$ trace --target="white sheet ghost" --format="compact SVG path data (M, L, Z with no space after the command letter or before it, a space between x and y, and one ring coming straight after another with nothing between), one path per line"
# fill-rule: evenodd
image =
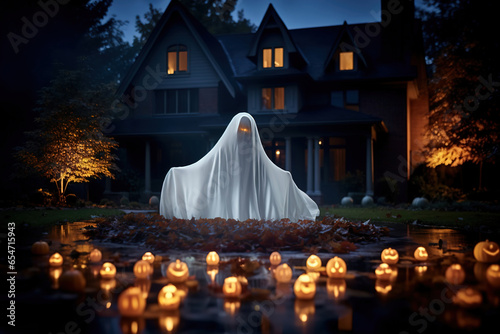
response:
M168 218L174 217L183 219L216 218L234 219L242 221L249 219L266 220L278 220L287 218L292 221L305 220L315 220L319 213L318 205L295 184L290 173L276 166L267 156L262 146L255 121L249 113L240 113L234 116L216 145L200 160L188 166L171 168L166 175L162 189L160 203L160 214Z

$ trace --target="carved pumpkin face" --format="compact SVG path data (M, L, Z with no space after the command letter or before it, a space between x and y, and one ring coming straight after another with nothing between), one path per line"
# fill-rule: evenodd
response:
M146 301L143 297L140 288L136 287L129 287L120 294L118 298L117 305L121 315L127 317L138 317L142 315L145 309L146 305Z
M99 272L101 276L101 278L106 279L110 279L115 277L116 275L116 268L114 264L109 262L105 262L102 266Z
M346 291L346 281L343 279L331 278L331 277L327 279L327 284L326 286L328 295L332 298L336 300L338 300L344 298Z
M102 254L100 250L96 248L92 250L89 255L89 261L92 263L96 263L100 262L102 258Z
M399 259L399 255L397 251L397 250L390 248L386 248L388 249L384 249L381 254L381 258L382 262L389 264L395 264L397 263Z
M178 259L174 262L171 262L168 267L167 272L167 277L171 282L176 283L182 283L186 281L189 276L189 270L186 263L183 262Z
M207 265L211 266L215 266L219 264L220 258L217 252L213 251L212 251L208 253L206 257L206 261Z
M500 249L498 243L491 241L488 240L477 243L474 249L474 256L478 262L484 262L489 263L496 262L500 260Z
M143 260L148 261L151 265L153 264L155 260L155 256L150 252L147 252L143 254L142 259Z
M472 308L480 306L482 302L482 294L476 289L471 287L467 287L467 288L460 289L453 298L453 302L463 307L468 308Z
M486 271L486 278L489 283L490 284L495 288L500 288L500 265L496 264L491 264Z
M414 255L415 259L419 261L426 261L428 257L428 254L425 248L421 246L420 246L415 250Z
M86 281L82 273L78 270L74 269L70 269L69 271L63 272L59 278L59 285L62 290L70 292L83 292L86 285Z
M223 294L227 297L239 297L242 291L242 286L240 282L237 277L233 276L229 277L228 277L224 280L223 289Z
M460 264L451 264L447 269L445 273L445 277L447 281L451 284L458 285L462 284L465 279L465 272Z
M149 262L145 260L140 260L135 263L133 270L136 277L142 279L148 278L151 272L151 266Z
M299 299L310 299L314 298L316 291L316 286L315 282L313 278L307 274L301 274L296 280L294 284L294 290L295 296Z
M44 241L38 241L34 243L31 248L31 252L36 255L45 255L49 254L50 251L48 243Z
M280 264L281 262L281 256L279 252L272 252L269 259L270 259L270 261L271 265L276 266Z
M386 281L390 280L393 275L393 271L387 263L381 263L375 270L375 275L376 273L377 280L381 280Z
M307 270L314 271L319 270L321 267L322 263L320 258L316 255L312 254L313 255L310 255L306 262L306 264Z
M166 310L173 310L178 309L180 304L180 299L178 295L177 297L176 291L177 293L177 288L173 285L172 284L168 284L161 289L158 295L158 304L161 309Z
M346 264L344 260L342 258L335 256L335 257L329 260L326 267L326 272L328 276L328 277L337 278L344 278L346 273Z
M49 257L49 262L50 266L55 267L62 266L63 262L63 258L60 254L56 252L57 253L52 254L50 258Z
M291 268L288 264L285 263L281 264L275 269L274 274L276 279L278 283L287 283L291 281L292 275L292 270Z

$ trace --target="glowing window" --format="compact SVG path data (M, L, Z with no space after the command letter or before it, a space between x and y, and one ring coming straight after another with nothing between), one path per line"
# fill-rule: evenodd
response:
M283 67L283 48L276 48L274 49L275 53L274 62L274 67Z
M263 49L263 68L276 68L283 67L284 65L284 53L283 48L265 48L267 49Z
M281 110L285 109L285 87L275 87L273 88L262 88L262 110Z
M182 45L175 45L168 48L167 59L167 74L171 75L180 72L187 72L188 68L188 54L187 47Z
M341 52L339 56L339 69L342 71L348 70L352 70L354 69L353 52Z
M263 52L263 66L264 68L268 68L272 67L272 49L264 49Z

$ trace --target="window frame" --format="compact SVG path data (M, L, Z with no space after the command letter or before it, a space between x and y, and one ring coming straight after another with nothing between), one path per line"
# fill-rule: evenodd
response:
M189 50L187 46L183 44L175 44L171 45L167 48L166 57L166 70L167 76L185 74L189 73ZM174 64L175 68L171 74L170 71L170 54L175 54ZM182 62L185 66L185 70L180 68ZM181 55L185 52L185 60Z
M286 90L285 86L275 86L271 87L261 87L260 93L261 103L260 109L263 111L282 111L286 110ZM282 89L282 95L283 97L281 103L282 101L283 108L278 109L276 106L277 89ZM270 96L271 98L270 102L271 108L265 108L264 99L264 90L270 90L271 92Z
M350 72L355 71L357 66L356 62L356 58L353 51L340 51L338 55L338 70L341 72ZM343 56L341 56L346 54L350 54L351 58L351 60L352 68L347 68L343 69L343 60L342 62Z
M281 47L266 47L262 48L261 57L262 55L262 61L261 65L262 69L266 70L271 69L278 69L285 68L285 51L284 47L280 46ZM276 50L281 50L281 66L276 66ZM266 60L266 51L269 52L270 50L270 66L265 66Z
M175 115L199 114L199 93L198 89L192 88L187 88L185 89L174 89L160 90L156 91L154 114L152 114L156 116ZM187 111L188 112L183 112L179 111L180 105L185 102ZM171 112L168 111L170 102L175 104L175 111ZM175 101L171 102L169 100L169 95L175 94ZM186 93L185 101L180 101L181 94Z

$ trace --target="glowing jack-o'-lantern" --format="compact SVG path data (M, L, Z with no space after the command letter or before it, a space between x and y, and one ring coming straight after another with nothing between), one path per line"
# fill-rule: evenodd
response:
M109 262L105 262L101 267L99 273L102 279L111 279L115 277L116 275L116 268L114 264Z
M177 288L172 284L168 284L161 289L158 295L158 304L161 309L166 310L173 310L178 309L180 304L180 299L178 295L177 297L176 291L177 293Z
M381 253L381 258L382 262L392 265L397 263L399 259L399 254L396 249L388 248L386 249L384 249Z
M425 261L428 259L428 255L427 251L424 247L420 246L414 251L414 256L417 261Z
M346 281L343 279L334 278L330 277L327 281L327 285L326 286L328 295L332 298L336 300L338 300L344 298L346 291Z
M220 258L217 252L213 251L212 251L208 253L206 257L206 261L207 265L212 266L216 266L219 264Z
M239 297L242 291L242 286L239 279L238 278L234 276L230 276L230 277L225 278L222 289L223 290L223 294L227 297Z
M165 332L168 333L172 333L176 332L178 325L179 327L180 319L180 314L178 309L174 310L168 311L162 311L159 317L159 327L163 334Z
M483 300L482 295L477 289L471 287L467 287L457 291L457 292L453 298L453 302L465 308L472 308L480 306Z
M50 266L55 267L62 266L63 262L63 258L60 253L55 252L57 253L52 254L50 258L49 257L49 262Z
M189 276L189 270L187 264L178 259L174 262L171 262L168 267L167 270L167 277L171 282L176 283L182 283L186 281Z
M276 266L278 266L281 262L281 257L280 253L275 251L276 252L272 252L269 258L271 265Z
M491 241L488 240L477 243L474 249L474 256L477 261L487 263L496 262L500 260L500 249L498 243Z
M31 250L32 254L39 255L45 255L49 254L50 251L48 243L44 241L38 241L32 244Z
M155 260L155 256L150 252L147 252L143 254L142 259L143 260L147 261L151 264L149 265L153 265L153 264Z
M445 273L445 277L448 282L455 285L459 285L462 284L465 279L465 272L461 265L457 263L458 264L453 264L448 267Z
M275 278L278 283L287 283L291 281L292 275L292 271L291 267L288 264L285 263L281 264L275 269L274 274Z
M59 278L59 283L60 289L65 291L72 292L76 292L78 293L84 290L86 285L86 281L82 273L78 270L74 269L70 269L70 270L63 272Z
M495 288L500 288L500 265L496 264L491 264L486 271L486 278L489 283Z
M384 295L388 293L392 290L392 286L391 282L387 280L383 280L377 279L375 283L375 290L379 293Z
M320 269L322 264L321 260L317 255L313 254L311 255L310 255L306 262L306 264L307 270L314 271L318 270Z
M117 303L118 308L121 315L127 317L138 317L142 315L145 309L146 305L146 301L143 297L141 290L137 287L129 287L121 293L118 298Z
M375 269L375 273L377 280L387 281L391 279L393 276L393 271L390 266L386 263L382 263Z
M315 295L316 291L316 284L314 280L310 275L306 274L301 274L296 280L294 284L294 293L297 299L313 299Z
M136 277L142 279L148 278L151 273L151 266L149 262L145 260L138 260L134 265L134 266L133 270Z
M89 261L92 263L96 263L100 262L102 258L102 254L100 250L96 248L95 248L90 252L89 257Z
M328 276L328 277L335 278L344 278L346 274L346 265L345 261L341 258L337 256L334 257L327 262L326 268L326 272Z
M300 321L300 322L304 324L309 321L310 321L315 312L315 305L313 300L309 300L297 299L294 304L294 311L297 317Z

